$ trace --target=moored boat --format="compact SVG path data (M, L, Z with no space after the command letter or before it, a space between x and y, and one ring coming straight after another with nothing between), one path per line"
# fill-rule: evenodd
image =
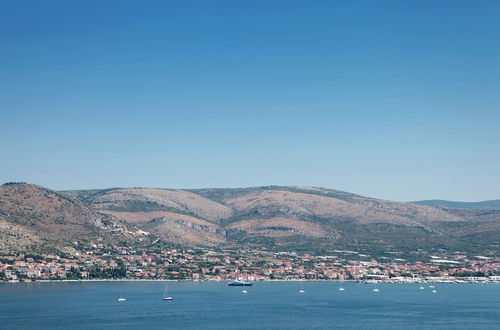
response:
M170 301L174 299L170 296L168 296L168 282L165 282L165 287L164 294L162 298L163 301Z
M252 283L238 280L235 280L230 282L229 281L228 286L250 286L254 285Z
M118 299L117 300L118 302L122 302L126 301L126 299L123 295L123 283L120 288L120 295Z

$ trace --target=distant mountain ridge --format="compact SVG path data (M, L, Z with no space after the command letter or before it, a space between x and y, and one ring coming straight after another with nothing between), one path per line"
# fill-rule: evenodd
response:
M415 204L424 205L435 207L460 208L468 209L491 210L500 210L500 200L492 200L476 202L465 202L442 200L421 200L423 201L418 201L410 202Z

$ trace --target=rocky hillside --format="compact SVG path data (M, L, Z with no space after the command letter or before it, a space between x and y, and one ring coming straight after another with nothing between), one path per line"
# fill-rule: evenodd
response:
M35 185L27 184L5 184L0 187L0 253L8 254L18 252L35 252L64 249L71 251L70 245L74 241L92 240L110 242L126 241L135 242L145 238L137 230L129 229L127 225L110 215L98 211L79 200Z
M439 207L374 199L331 189L308 187L285 187L275 186L235 189L214 189L180 190L149 188L122 188L57 192L29 184L7 184L0 187L0 253L69 249L73 241L98 241L108 243L124 242L137 244L159 238L166 242L188 246L232 247L263 247L272 249L320 252L347 249L373 254L425 251L429 253L441 249L486 254L500 254L500 210L485 210Z
M448 249L477 251L483 253L499 253L500 213L486 214L469 210L451 209L410 203L394 202L365 197L335 190L311 187L288 187L270 186L257 188L180 190L140 188L74 191L65 191L64 195L79 199L101 212L135 225L142 229L169 241L187 245L229 246L233 245L264 246L268 248L315 250L352 249L367 251L411 251L422 249L429 251L441 248Z

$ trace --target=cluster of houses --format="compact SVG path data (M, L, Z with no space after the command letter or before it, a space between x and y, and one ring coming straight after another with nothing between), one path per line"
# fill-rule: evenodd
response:
M429 281L458 282L488 282L500 280L500 258L489 258L478 256L471 258L463 255L443 256L434 256L426 262L408 262L402 259L396 259L380 261L357 253L355 258L350 258L341 251L336 255L320 256L290 252L274 252L262 250L236 250L228 251L161 249L132 248L124 246L105 247L98 244L91 243L76 254L69 256L43 255L0 256L0 281L60 280L138 279L145 280L222 280L237 279L250 281L269 280L341 280L414 282Z

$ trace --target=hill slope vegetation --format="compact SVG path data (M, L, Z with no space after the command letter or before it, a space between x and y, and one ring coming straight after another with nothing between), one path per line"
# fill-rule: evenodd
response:
M317 252L326 252L338 249L352 249L374 254L396 252L449 250L470 251L487 254L499 254L500 212L445 208L411 203L395 202L365 197L336 190L313 187L296 187L268 186L255 188L178 190L153 188L119 188L102 190L68 191L64 194L81 200L100 212L112 216L174 243L190 246L242 246Z
M0 187L0 252L6 254L23 252L60 251L65 250L71 252L70 246L71 242L90 240L108 242L124 241L134 243L145 238L139 231L130 230L127 225L111 215L99 212L92 207L79 200L36 185L26 184L5 184Z

